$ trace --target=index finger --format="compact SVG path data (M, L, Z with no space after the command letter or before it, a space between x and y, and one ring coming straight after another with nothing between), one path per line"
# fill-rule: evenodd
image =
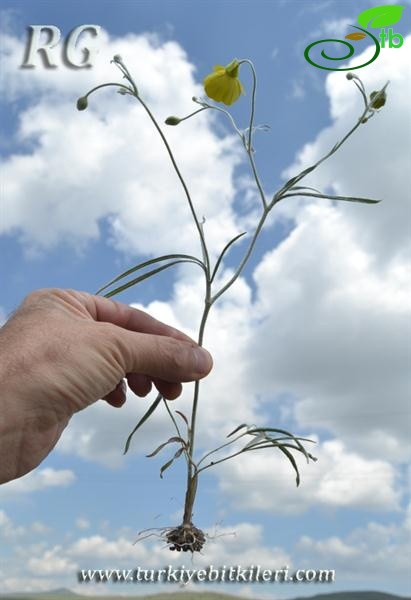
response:
M144 333L167 336L184 341L197 344L197 342L179 330L168 325L156 319L145 312L120 302L100 296L93 295L86 292L75 292L81 296L81 300L94 320L111 323L123 328L133 331Z

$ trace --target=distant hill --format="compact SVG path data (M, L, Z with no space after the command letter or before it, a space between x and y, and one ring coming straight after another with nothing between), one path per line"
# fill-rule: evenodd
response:
M237 596L215 593L199 592L183 592L158 594L142 596L138 595L132 596L83 596L75 593L67 589L58 589L47 592L35 593L14 593L6 595L0 595L1 600L110 600L122 600L135 598L138 600L242 600ZM349 592L338 592L323 594L312 596L298 596L293 600L411 600L411 597L400 596L372 591L353 591ZM259 600L257 596L252 600Z

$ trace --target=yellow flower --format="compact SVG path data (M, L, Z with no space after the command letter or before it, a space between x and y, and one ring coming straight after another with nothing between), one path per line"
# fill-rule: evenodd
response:
M244 94L244 90L242 85L238 78L239 67L239 63L235 58L232 62L225 66L217 65L213 68L214 72L205 77L204 82L204 88L207 96L218 102L222 102L227 105L231 105L238 99L241 94Z

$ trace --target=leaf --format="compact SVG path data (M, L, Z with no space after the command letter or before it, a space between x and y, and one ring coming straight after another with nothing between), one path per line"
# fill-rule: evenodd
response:
M392 4L370 8L360 13L357 20L362 27L382 28L397 23L401 18L404 6Z
M177 410L175 412L184 420L187 426L189 426L188 420L187 418L181 411Z
M130 434L126 442L125 449L123 454L126 454L128 452L132 437L135 433L144 423L151 415L160 403L162 399L162 395L158 394L156 398L149 408L140 420L136 426Z
M333 195L300 192L297 194L285 194L282 198L290 197L298 195L303 196L314 197L338 201L345 201L361 203L370 204L376 204L382 201L381 200L369 199L370 198L353 197Z
M267 432L271 432L280 433L286 435L289 439L294 440L297 445L306 458L308 459L307 451L305 450L304 446L300 443L299 438L298 438L286 430L274 428L256 428L246 433L252 433L250 434L261 432L259 431ZM267 437L268 441L273 439L268 436Z
M360 40L366 37L366 34L361 32L354 32L345 36L345 39L349 39L354 41L359 40Z
M224 248L217 261L212 274L211 278L211 282L213 281L216 274L219 266L225 253L226 253L232 244L247 233L248 232L244 232L240 234L239 234L232 239L228 243Z
M173 458L168 461L161 467L160 472L160 478L163 478L163 474L165 470L169 468L174 461L175 459L179 458L184 450L184 448L179 448L181 449L178 449Z
M161 444L151 453L145 456L148 457L153 457L159 452L167 445L171 443L181 442L185 447L186 442L181 437L177 436L169 438L170 439L165 442Z
M242 424L237 427L230 433L226 436L229 437L231 437L233 435L241 429L248 426L246 425L248 424Z
M287 449L282 446L278 446L278 449L284 453L287 457L291 463L296 473L296 483L297 487L299 486L300 482L300 477L298 468L295 460L292 454Z
M199 264L204 267L200 260L193 256L184 254L170 254L151 259L139 264L124 272L99 289L96 293L97 295L104 290L123 278L138 270L140 270L154 263L175 258L188 259L195 261Z
M251 446L258 445L262 442L267 440L265 433L260 433L255 436L255 439L252 440L244 446L243 450L250 448Z
M139 283L144 280L149 278L158 273L170 267L179 263L197 263L197 261L189 260L178 260L170 262L165 265L152 270L126 283L105 294L104 293L104 297L109 298Z

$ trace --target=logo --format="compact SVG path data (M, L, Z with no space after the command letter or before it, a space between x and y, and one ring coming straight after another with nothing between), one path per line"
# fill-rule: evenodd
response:
M43 65L47 68L57 68L58 64L56 58L61 51L61 60L67 67L76 68L89 68L93 65L98 49L94 43L92 46L84 46L80 48L80 38L86 36L93 38L97 38L101 30L101 26L88 24L75 27L62 41L62 46L58 47L61 37L60 29L54 25L32 25L28 27L28 39L24 59L21 68L35 68L37 64L37 59L41 56L43 60Z
M348 34L344 38L353 41L358 41L368 37L372 39L375 45L375 52L371 59L360 65L347 68L341 68L329 66L322 66L314 62L310 57L310 52L315 46L329 42L336 42L345 45L349 49L347 54L341 57L337 57L328 56L323 49L320 56L329 61L345 61L355 54L355 47L347 41L335 39L326 39L317 41L309 44L305 50L304 55L305 59L313 66L324 70L343 71L350 71L364 67L376 60L380 52L380 48L388 48L393 49L400 48L403 44L403 37L399 34L394 32L391 26L398 22L401 18L404 6L396 5L385 5L368 9L360 13L357 20L361 28L355 25L351 25L356 31ZM380 32L374 35L366 28L380 29ZM388 26L388 32L385 30Z

